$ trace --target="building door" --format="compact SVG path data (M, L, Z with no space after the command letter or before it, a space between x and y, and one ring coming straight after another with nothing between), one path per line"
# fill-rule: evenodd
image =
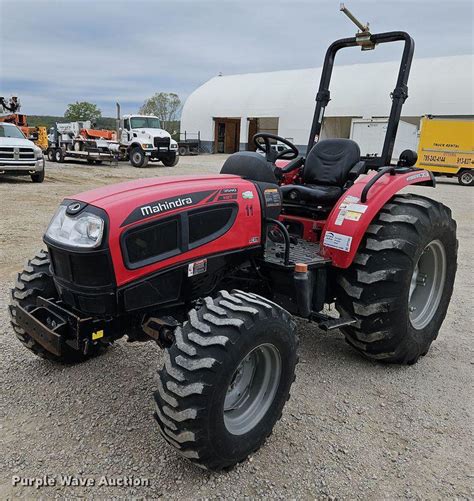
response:
M225 153L229 154L239 151L240 143L240 119L232 118L214 118L215 124L215 138L214 153Z
M253 117L248 119L248 151L255 151L255 147L253 141L253 137L256 133L265 132L273 134L278 136L279 121L279 117Z

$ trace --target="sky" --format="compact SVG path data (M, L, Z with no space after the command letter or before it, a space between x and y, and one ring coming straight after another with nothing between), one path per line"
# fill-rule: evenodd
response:
M115 102L121 102L122 113L135 113L145 99L157 92L177 92L183 101L196 88L216 75L304 68L321 66L326 48L333 40L354 35L357 28L339 11L339 0L0 0L0 96L18 95L22 103L22 113L34 115L63 115L68 103L86 100L97 104L105 116L115 116ZM415 57L434 57L473 53L474 0L346 0L345 4L363 22L369 21L372 32L403 30L411 34L416 44ZM337 62L342 64L394 60L399 57L401 47L381 47L367 54L355 49L342 53Z

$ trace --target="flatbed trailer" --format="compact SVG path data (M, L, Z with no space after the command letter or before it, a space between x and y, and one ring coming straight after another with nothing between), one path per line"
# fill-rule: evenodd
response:
M119 147L118 143L112 143L109 141L101 138L95 139L89 139L81 136L64 139L62 134L58 132L56 126L53 131L47 152L48 160L61 163L69 159L75 159L84 160L90 164L100 164L103 162L117 163L119 155Z
M178 142L178 151L180 156L193 155L197 155L200 153L201 147L200 130L196 133L190 133L186 131L180 133L180 139Z
M97 151L83 151L65 150L61 149L56 149L48 150L48 159L52 161L59 162L64 162L68 159L73 159L86 160L90 164L99 164L103 162L117 163L117 159L110 151L109 153ZM49 155L51 150L51 156Z

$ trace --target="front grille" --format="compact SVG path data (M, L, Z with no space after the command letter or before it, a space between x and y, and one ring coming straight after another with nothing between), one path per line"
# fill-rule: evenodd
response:
M155 137L154 140L154 146L160 148L166 147L169 148L170 144L170 139L169 137L163 138Z
M0 160L34 160L35 158L34 150L32 148L10 147L0 147Z
M50 248L49 250L54 273L56 277L75 285L90 287L106 286L113 285L114 281L110 261L108 256L105 252L77 253L73 253Z

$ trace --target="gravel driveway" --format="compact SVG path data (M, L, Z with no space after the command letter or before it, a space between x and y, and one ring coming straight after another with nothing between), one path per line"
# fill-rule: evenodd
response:
M451 207L458 224L460 250L457 280L448 316L429 354L412 367L386 366L361 359L345 342L338 331L325 334L309 323L299 322L301 360L291 398L281 419L265 446L247 461L227 473L205 473L179 457L164 442L152 417L152 391L156 389L155 373L163 358L154 343L130 344L121 339L104 356L75 367L58 366L34 357L13 337L7 314L8 294L16 273L41 245L41 235L61 198L100 185L138 177L190 173L217 172L223 156L184 157L176 168L133 169L128 165L92 167L78 164L48 164L46 181L39 186L26 179L0 179L0 367L2 394L0 402L0 498L25 497L89 497L240 498L244 497L370 499L393 498L436 499L473 497L472 396L472 326L473 198L474 190L460 186L453 180L442 180L436 190L421 187L414 190L440 200ZM13 476L56 483L43 487L12 485ZM72 482L83 481L91 486L63 486L64 476L73 476ZM101 485L104 476L107 483L140 485Z

